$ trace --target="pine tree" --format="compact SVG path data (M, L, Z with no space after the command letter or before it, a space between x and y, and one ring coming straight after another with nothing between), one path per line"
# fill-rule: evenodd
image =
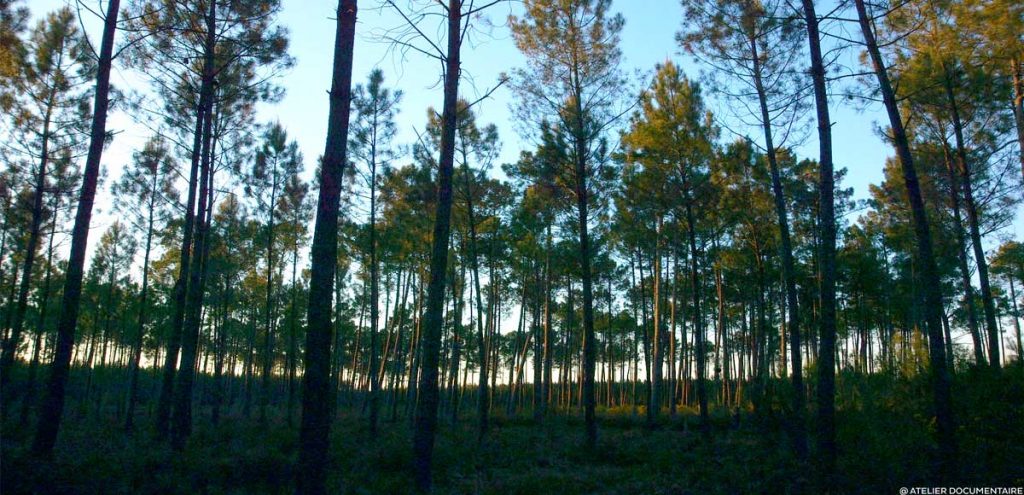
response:
M28 299L43 222L45 198L52 163L62 154L70 154L80 149L89 118L87 85L95 69L84 34L79 30L77 20L69 7L50 14L38 23L30 35L25 47L27 54L22 77L15 82L19 95L16 109L10 116L12 125L19 134L13 142L35 167L31 172L33 187L28 241L20 272L20 285L10 335L4 342L0 366L0 386L3 390L3 402L6 407L12 398L12 388L8 386L12 368L20 346L28 305Z
M378 351L379 297L378 200L379 177L387 173L390 162L396 156L391 144L397 131L395 118L402 95L401 91L391 91L383 86L384 79L382 70L376 69L370 73L366 86L359 85L354 89L353 106L356 113L356 119L351 130L349 149L353 157L363 163L365 179L369 190L368 250L370 279L369 317L370 321L370 430L372 435L376 435L379 415L380 380L378 376Z
M957 467L956 423L953 416L950 379L946 361L941 319L941 283L939 279L930 230L914 162L885 61L882 57L871 20L863 0L855 0L860 28L870 59L871 67L876 77L890 123L890 131L900 165L912 215L918 262L922 265L920 278L924 292L925 310L925 321L928 335L934 402L941 467L937 473L939 478L953 477Z
M126 169L113 190L119 212L130 220L130 227L144 238L141 288L138 303L137 326L132 344L132 357L129 370L125 429L130 431L134 425L134 413L138 398L138 379L144 339L149 322L150 288L150 264L154 236L170 219L170 205L178 199L172 183L174 165L167 142L159 138L153 138L134 154L130 168Z
M599 159L605 144L601 137L622 114L618 109L624 84L618 68L622 54L617 44L624 21L621 15L609 15L610 0L530 0L525 3L525 13L522 18L512 17L510 21L516 45L527 58L527 66L514 72L514 88L521 95L519 111L523 119L548 121L564 132L571 145L571 183L567 184L575 198L583 288L583 400L588 451L595 447L597 434L594 375L596 354L593 307L593 284L591 239L589 234L590 210L594 202L590 196L596 192L589 183L600 170Z

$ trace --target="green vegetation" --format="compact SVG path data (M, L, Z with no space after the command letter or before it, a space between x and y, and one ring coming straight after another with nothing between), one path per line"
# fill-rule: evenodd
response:
M585 451L581 416L575 411L557 411L541 425L527 414L509 417L499 410L494 411L491 434L481 443L476 443L476 427L467 414L456 426L444 425L439 430L435 460L435 489L437 493L525 494L544 493L786 493L807 473L792 459L781 401L771 409L757 415L745 407L740 413L715 405L711 409L712 442L701 441L697 407L680 407L677 417L663 417L653 430L646 426L644 407L597 408L600 433L596 451ZM81 417L72 406L70 420L51 464L31 461L24 450L28 430L5 429L2 492L25 493L39 486L43 492L123 494L134 493L291 493L298 447L296 429L288 427L282 410L272 411L267 425L230 415L217 426L209 421L209 407L203 407L187 448L179 455L147 433L127 434L111 415ZM890 493L903 486L925 486L931 478L933 431L926 400L907 400L928 395L924 377L897 379L884 375L865 376L849 371L837 375L837 423L839 451L840 491L844 493ZM980 371L958 375L953 389L963 402L981 406L956 410L962 424L957 435L970 466L962 483L1016 487L1024 475L1019 460L1024 453L1024 432L1008 426L1024 422L1024 377L1016 367L999 376ZM412 469L409 421L383 422L375 439L366 427L366 416L343 409L333 423L327 484L331 493L408 493ZM785 381L773 380L768 388L785 390ZM152 373L143 378L143 389L156 383Z

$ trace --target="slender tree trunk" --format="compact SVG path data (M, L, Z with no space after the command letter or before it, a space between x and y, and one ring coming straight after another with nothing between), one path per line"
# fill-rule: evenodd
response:
M266 247L267 259L267 284L265 294L265 331L263 365L261 387L259 421L264 424L266 420L266 413L270 398L274 359L274 349L275 305L273 296L274 268L275 218L277 195L277 172L275 163L272 178L271 192L269 200L269 219L267 227L267 243Z
M221 414L221 408L225 397L223 378L223 371L227 344L228 324L230 320L231 296L232 291L230 283L226 282L222 292L223 302L221 322L216 333L216 350L214 368L214 394L211 420L214 425L218 425ZM233 369L233 366L229 366L229 370Z
M727 328L726 324L724 287L721 263L716 263L715 278L716 276L716 290L718 302L718 330L720 334L722 353L722 402L727 408L730 404L730 361ZM797 393L802 393L802 389L794 392Z
M28 424L29 408L36 402L36 383L41 354L41 349L46 331L46 326L51 288L54 248L54 243L58 213L59 200L55 197L49 236L45 274L42 291L42 296L39 306L39 313L28 377L25 389L25 396L22 401L19 422L20 427L24 427Z
M89 228L99 174L99 168L106 136L106 122L109 99L109 80L119 5L120 0L109 0L100 50L88 155L83 173L82 185L72 235L72 241L62 298L61 310L57 330L57 344L44 398L39 407L37 427L31 450L36 456L47 456L51 454L57 438L65 400L65 389L68 377L77 321Z
M957 442L955 437L956 427L951 401L951 379L947 370L941 325L941 286L933 250L930 230L910 147L887 71L876 41L873 28L863 0L855 0L860 26L885 105L912 212L917 249L917 258L921 266L921 284L925 300L925 320L928 332L931 369L931 379L934 390L934 398L940 465L936 474L939 480L957 479Z
M5 279L4 266L4 260L7 255L7 251L8 233L10 229L10 221L5 214L2 227L0 227L0 285L2 285ZM0 335L0 340L6 339L11 317L11 313L8 309L6 316ZM9 199L8 203L3 206L5 210L12 206ZM4 306L8 306L12 298L10 295ZM11 277L16 279L16 276Z
M754 81L759 100L761 119L771 179L775 207L780 237L780 253L782 260L782 276L785 289L785 306L788 311L788 320L783 326L789 330L792 365L793 411L791 434L797 458L802 461L807 456L806 434L804 428L804 419L805 401L803 393L803 384L801 356L799 351L800 341L800 323L793 256L793 251L788 216L773 137L771 117L767 100L767 95L762 82L760 59L755 37L751 36L749 42L752 56ZM818 58L812 58L812 75L814 64L821 65L820 52ZM816 103L825 104L824 117L828 118L827 101L818 102L816 97ZM817 39L817 28L816 23L813 28L815 39ZM828 172L831 184L831 168ZM831 125L826 119L824 126ZM819 124L819 133L823 127ZM785 368L785 356L782 361Z
M458 421L459 399L458 378L461 356L462 337L461 328L463 301L464 277L456 277L456 272L454 264L451 269L452 288L451 292L453 309L449 312L452 316L451 349L450 363L448 380L449 396L450 422L454 425Z
M651 338L647 324L648 319L647 310L647 301L645 289L647 285L644 274L643 259L639 248L637 248L637 270L639 274L640 280L638 300L639 301L641 318L640 325L642 332L642 341L644 356L645 380L645 402L649 411L653 394L653 372L652 347Z
M290 294L289 317L289 344L287 362L288 383L287 402L287 422L291 427L294 406L295 390L295 383L297 375L297 328L298 324L297 319L297 263L299 247L298 242L298 235L294 239L292 252L293 256ZM294 225L301 225L297 221ZM337 355L342 354L339 349ZM336 383L336 379L331 381Z
M171 424L171 445L177 450L183 449L192 429L192 402L200 335L202 324L204 289L204 276L207 236L210 228L209 213L212 209L211 182L213 171L212 161L214 154L213 127L213 111L211 107L205 115L200 173L199 195L196 217L196 229L188 281L186 303L186 316L182 332L181 349L181 362L176 378ZM208 43L213 44L216 15L216 2L211 2L207 21ZM207 53L209 68L213 66L213 49Z
M488 431L489 425L490 393L488 389L488 376L489 360L484 325L484 314L479 277L478 249L473 200L472 182L470 178L471 171L467 162L468 158L463 147L463 160L462 167L466 192L466 202L468 217L469 239L470 243L469 248L471 274L473 280L477 310L476 320L480 367L478 393L478 419L479 423L478 440L482 439Z
M410 357L410 371L408 383L407 398L407 417L410 410L414 412L418 404L419 395L418 390L419 367L421 360L421 343L423 315L423 299L425 286L422 268L418 268L417 284L415 332L413 350Z
M596 447L597 435L595 389L594 383L596 346L594 328L592 275L591 268L591 253L589 233L589 194L587 180L586 144L583 138L585 134L582 109L577 109L576 114L575 173L576 179L575 190L579 231L580 253L580 266L582 274L583 296L583 376L582 399L584 410L586 438L586 449L591 452ZM582 94L578 86L575 91L576 96ZM578 82L579 78L573 78Z
M963 228L959 197L960 193L959 179L949 155L948 146L943 142L943 148L947 169L947 174L951 184L950 201L954 218L953 226L956 232L957 254L958 267L961 275L961 283L964 294L964 303L966 307L969 332L972 339L976 364L980 366L986 364L981 336L975 311L974 292L971 280L971 276L967 262L967 248Z
M31 286L33 268L42 227L44 200L47 178L47 165L49 161L50 129L54 105L54 98L52 95L47 102L43 126L40 158L34 188L28 240L23 261L21 279L10 334L3 343L2 356L0 356L0 391L3 415L6 419L9 403L13 398L14 393L10 385L10 377L19 347L27 309L29 291Z
M973 193L973 183L963 135L963 127L960 116L959 109L954 93L948 68L944 78L944 87L953 123L957 163L961 180L960 184L966 208L969 230L979 278L985 319L988 336L990 366L995 369L1000 369L1000 353L996 314L993 295L991 290L988 269L988 264L982 244L977 207Z
M137 324L137 331L133 345L131 365L129 373L129 389L124 428L128 431L132 431L134 423L135 407L137 402L138 390L138 379L145 329L147 322L147 311L149 280L148 273L152 244L155 210L155 204L158 193L157 189L159 182L159 163L154 169L153 180L151 184L150 198L148 209L145 249L142 270L143 279L139 301L139 308Z
M370 373L371 386L369 393L369 425L371 437L376 437L378 428L379 408L379 393L378 376L379 356L378 352L379 316L379 265L377 253L376 204L376 179L375 140L371 145L371 158L370 162L371 174L370 217L369 233L370 249Z
M1010 60L1011 67L1013 94L1012 104L1016 127L1020 158L1022 178L1024 178L1024 62L1018 58L1014 58Z
M550 404L553 385L553 366L554 356L552 328L552 268L551 264L552 240L552 223L549 219L546 227L544 279L543 338L543 385L541 406L543 414L547 413Z
M833 169L831 124L826 83L826 74L819 35L819 20L815 11L814 0L802 0L803 13L807 29L819 144L818 220L822 230L820 252L821 283L820 294L821 312L819 322L821 353L829 357L818 363L818 413L819 427L818 446L820 463L825 489L832 489L836 462L834 378L834 364L832 360L836 329L835 314L835 243L836 234L834 206L834 174ZM794 393L794 406L796 410L797 450L802 460L806 455L806 440L803 422L805 403L802 379L798 379L802 373L802 363L800 350L799 319L794 316L797 302L793 280L787 280L787 293L792 292L792 297L787 297L791 309L790 330Z
M337 253L338 221L341 185L346 164L350 109L353 53L358 0L339 0L338 4L326 147L320 172L320 187L311 253L311 274L307 318L307 328L302 399L302 417L299 442L299 472L297 478L297 493L305 495L320 495L326 493L326 476L333 391L330 374L332 331L332 302L333 284L338 261Z
M432 459L436 429L439 392L438 387L438 367L449 243L450 239L452 196L452 180L457 112L458 90L461 66L460 61L462 22L461 0L449 0L447 8L447 51L445 59L444 89L437 197L430 266L430 280L428 291L423 340L423 363L419 389L421 396L414 427L414 466L416 486L422 492L429 492L432 484Z
M695 230L695 220L690 196L689 185L684 185L686 201L686 218L691 260L690 273L692 306L695 338L694 349L696 364L697 395L701 424L702 433L706 436L710 435L710 427L707 398L705 385L706 369L706 356L705 333L702 322L703 318L700 308L700 286L698 270L698 255Z
M396 302L395 313L392 318L395 335L392 353L390 387L390 422L396 421L397 412L398 388L400 384L399 377L405 372L402 368L405 358L403 354L403 332L407 316L406 307L409 289L412 284L413 274L411 268L405 272L404 289L399 276L399 282L396 286ZM400 298L398 292L401 291Z
M482 439L486 434L488 425L487 421L490 414L490 395L487 385L487 375L489 363L487 349L487 339L484 334L483 298L480 293L480 275L476 237L476 217L473 207L473 184L469 177L471 173L464 148L462 168L466 191L466 208L469 218L469 249L470 271L473 278L473 289L476 295L476 335L480 364L479 380L477 390L477 418L479 422L478 439Z
M159 437L165 437L169 431L169 424L174 393L174 382L178 361L185 319L188 276L192 258L192 248L196 214L194 209L198 184L200 163L202 158L202 146L206 116L211 111L213 96L213 51L215 47L215 33L211 29L206 34L204 67L196 118L191 157L191 164L178 271L172 294L172 304L171 327L168 339L160 392L157 405L155 428Z
M1018 307L1017 296L1015 287L1013 274L1012 273L1007 276L1010 286L1010 293L1013 312L1013 320L1017 345L1017 362L1018 366L1024 366L1024 362L1022 362L1021 357L1022 345L1020 319L1020 313Z
M662 384L663 364L663 357L661 323L661 307L660 303L661 295L661 259L660 249L662 220L658 217L656 228L654 252L652 267L652 299L653 303L652 346L652 355L653 369L651 373L651 382L649 400L647 411L647 421L648 427L653 427L660 411L661 401L660 393Z
M248 420L251 416L252 388L254 377L254 353L256 342L256 329L251 309L247 313L247 324L248 330L246 338L246 348L243 366L244 366L244 380L243 405L243 416Z

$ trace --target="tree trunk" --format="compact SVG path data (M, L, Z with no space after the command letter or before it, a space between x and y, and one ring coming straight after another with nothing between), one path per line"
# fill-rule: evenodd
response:
M41 232L47 173L47 164L49 160L50 130L55 97L51 96L47 103L43 126L40 157L34 190L28 241L23 262L21 280L16 303L13 322L9 336L3 343L2 356L0 360L0 386L3 416L6 418L10 402L15 393L9 385L12 371L19 345L24 324L35 258Z
M549 219L547 223L547 229L545 252L544 280L543 337L543 384L541 405L543 414L546 414L551 400L551 394L553 383L553 364L554 356L552 328L552 269L551 265L552 239L552 223Z
M228 326L230 319L231 297L231 287L229 282L226 282L222 292L223 302L221 322L216 333L216 347L214 370L214 394L211 420L214 425L218 425L220 420L222 403L224 403L224 392L223 373L227 342ZM229 366L229 370L233 369L233 366Z
M693 319L693 326L695 335L694 352L696 364L697 395L701 424L702 433L706 436L710 435L710 427L707 398L705 386L706 369L706 352L705 337L700 306L700 286L698 270L698 255L695 230L695 221L689 189L689 185L684 185L686 201L686 218L691 261L690 272Z
M34 404L36 396L36 383L43 339L46 329L52 275L54 248L54 242L58 213L59 199L55 198L48 243L46 267L42 291L42 298L39 304L39 314L28 378L25 389L25 396L22 401L19 422L19 427L25 427L28 423L29 408Z
M963 135L963 128L956 99L953 90L951 78L947 68L944 79L944 87L953 123L957 163L961 180L960 184L964 197L970 236L979 278L985 319L988 336L990 366L995 369L1000 369L1000 353L996 314L993 295L991 290L987 262L982 244L977 207L973 193L973 185Z
M1015 58L1010 61L1011 65L1012 82L1013 90L1013 99L1012 104L1016 127L1020 158L1022 178L1024 178L1024 61Z
M171 327L168 339L160 392L157 405L155 428L159 437L165 437L169 431L169 426L174 390L174 382L178 361L185 319L188 276L192 257L192 247L196 215L194 209L202 151L203 131L207 113L211 111L213 97L212 58L215 41L215 34L211 29L206 35L205 58L192 147L190 172L178 271L172 294L172 304Z
M1024 365L1021 359L1022 344L1021 337L1020 314L1018 307L1017 296L1015 287L1013 274L1012 273L1007 276L1010 286L1010 291L1013 313L1013 320L1017 345L1017 362L1018 366Z
M140 297L136 338L133 345L131 365L129 373L129 391L124 428L129 432L133 429L135 409L138 392L138 379L145 329L147 322L147 309L149 282L148 271L152 244L156 198L158 193L159 175L159 163L154 169L153 180L151 185L150 198L148 209L146 240L142 273L143 277Z
M769 166L774 202L780 237L780 253L782 260L782 276L785 289L785 305L788 310L788 320L783 326L789 330L792 365L793 405L793 423L791 431L796 455L801 461L806 457L806 437L804 429L804 404L802 369L800 350L800 321L796 288L792 244L788 216L773 137L771 117L768 106L767 95L762 82L760 59L755 38L751 36L749 41L754 70L753 74L755 86L758 96L767 157ZM825 116L827 120L827 102L822 101L825 107ZM817 36L817 28L815 24L814 29L815 40ZM812 72L816 62L812 57ZM816 63L820 66L820 52ZM831 168L828 175L831 179Z
M971 276L967 262L967 248L963 228L959 197L960 191L958 176L949 155L948 146L943 142L943 148L946 164L948 178L951 186L950 197L951 208L953 212L954 228L956 232L956 245L958 266L961 277L961 283L964 294L964 303L966 307L969 332L972 339L976 364L980 366L986 364L981 336L975 311L974 292L971 280Z
M265 334L259 420L261 424L266 422L266 412L269 402L274 360L274 348L275 306L273 298L274 263L275 214L277 198L277 172L275 163L275 170L271 172L272 176L271 192L269 202L269 219L267 227L267 243L266 247L267 259L267 284L265 296Z
M90 145L83 174L82 185L72 235L72 240L62 299L61 311L57 329L57 344L45 396L39 407L36 433L32 446L32 452L39 456L50 456L55 444L60 425L65 399L65 389L68 377L81 295L81 289L91 216L99 174L99 168L106 137L106 122L109 100L109 79L113 54L113 46L120 0L109 0L98 62L97 82L93 106L93 116L90 134Z
M320 176L320 187L311 253L311 274L307 318L307 329L302 398L302 420L300 429L297 492L306 495L318 495L326 493L326 474L333 392L330 377L332 330L332 300L333 286L338 260L337 253L338 221L340 194L346 160L350 110L353 52L358 0L338 0L336 32L329 110L327 138Z
M651 374L651 381L649 401L647 412L647 427L653 427L660 411L661 401L661 392L663 368L663 357L661 323L661 307L660 303L661 295L661 256L659 247L661 242L661 218L657 218L654 252L652 267L652 299L653 303L652 326L652 356L653 368Z
M369 231L370 251L370 301L369 305L370 313L370 380L371 384L369 394L369 427L371 436L376 437L377 433L379 413L379 391L378 376L379 356L378 349L379 327L379 264L377 252L376 205L376 176L375 141L371 145L371 158L370 162L371 174L370 219Z
M593 297L589 227L589 193L586 181L587 171L585 133L582 108L577 108L576 114L575 173L576 179L575 190L579 231L580 253L580 266L582 274L583 296L583 376L582 399L584 410L586 438L586 449L591 452L596 446L597 436L595 390L594 382L596 345L594 329L593 306ZM581 91L577 86L575 94L582 97ZM582 98L577 98L576 102L581 102Z
M447 51L445 59L443 112L438 177L437 200L434 223L427 302L422 341L423 349L423 361L419 388L421 396L414 427L414 466L416 487L422 492L429 492L432 484L431 468L437 419L438 399L438 367L449 243L452 201L452 180L459 80L460 76L460 57L462 26L462 0L449 0L447 8Z
M462 339L461 328L463 301L463 277L456 278L456 270L453 264L450 275L452 286L451 290L452 308L449 313L452 318L452 327L450 340L451 351L449 361L448 379L450 420L453 425L457 422L459 403L458 376L460 367Z
M802 0L802 8L807 29L811 67L811 75L814 89L819 148L818 220L822 230L819 254L821 274L820 300L821 308L819 323L821 354L829 357L818 363L818 427L820 432L818 444L820 464L825 488L832 489L836 462L834 375L834 364L832 360L836 329L835 314L835 241L834 184L831 125L826 84L826 75L820 41L819 20L815 11L814 0ZM790 332L794 393L794 406L796 410L797 450L802 460L806 455L806 441L803 422L805 402L802 379L797 380L802 369L798 320L790 319ZM791 309L798 302L794 295L788 299ZM787 281L788 292L793 282Z
M917 257L921 266L921 286L924 292L925 304L925 320L928 332L931 369L940 463L936 478L940 480L956 479L957 457L956 425L951 402L951 379L947 370L941 325L941 286L933 250L930 230L910 147L887 71L876 41L871 23L863 0L855 0L860 26L885 105L912 212L917 249Z
M484 326L484 314L479 275L478 251L472 185L470 178L471 171L468 165L464 148L462 168L466 191L466 200L469 228L469 248L471 274L473 280L477 310L476 322L480 365L478 395L478 419L479 423L478 440L482 439L488 430L490 399L488 385L488 375L489 359Z
M186 303L186 316L182 333L180 367L176 375L171 423L171 444L174 449L181 450L191 433L192 423L192 402L200 332L202 323L204 288L203 286L207 236L210 227L208 213L212 208L212 197L211 178L213 173L212 160L214 155L212 97L210 110L205 113L199 191L196 219L196 229L188 281ZM211 2L207 22L208 44L212 46L215 33L216 2ZM213 50L208 50L207 55L207 67L213 68ZM206 74L212 78L212 72Z
M286 415L289 426L292 426L292 418L294 406L295 390L295 382L297 375L297 331L297 290L296 286L297 282L297 263L299 247L298 242L298 236L296 236L293 245L293 257L291 281L289 313L289 341L287 359L287 408ZM341 354L339 349L338 354Z

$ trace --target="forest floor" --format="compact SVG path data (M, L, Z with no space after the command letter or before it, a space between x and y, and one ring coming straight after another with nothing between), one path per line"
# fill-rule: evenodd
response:
M759 415L746 411L737 419L723 409L713 410L710 436L702 436L696 411L684 407L674 419L665 414L658 428L645 428L642 408L600 410L598 449L584 451L583 424L578 415L554 415L541 424L525 418L506 418L497 405L492 429L481 444L476 441L476 423L470 412L455 426L442 422L435 450L436 493L539 494L642 493L646 494L791 493L795 483L809 481L811 470L794 462L786 429L778 411ZM3 429L0 474L0 492L5 494L34 493L100 494L291 493L297 451L297 428L276 417L263 424L230 415L215 427L205 412L197 415L195 431L186 450L178 454L143 431L128 436L116 419L83 416L71 410L66 416L54 459L43 462L26 456L30 432L7 423ZM898 493L901 487L934 486L932 425L927 412L927 382L923 379L903 380L842 374L838 382L839 493ZM958 375L956 385L961 467L956 486L1024 486L1024 380L1020 370L1008 370L999 376L975 373ZM412 463L410 420L382 421L378 438L370 438L364 418L343 411L333 426L329 484L331 493L411 493ZM149 425L143 414L139 425Z

